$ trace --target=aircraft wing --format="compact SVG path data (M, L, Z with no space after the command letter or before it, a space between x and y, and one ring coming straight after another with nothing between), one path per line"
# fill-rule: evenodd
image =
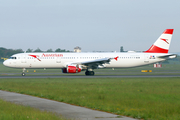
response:
M87 68L96 69L98 69L96 68L100 65L106 64L104 63L109 63L111 59L115 59L113 58L101 58L103 59L99 59L88 61L77 63L73 63L76 64L83 65L87 67Z

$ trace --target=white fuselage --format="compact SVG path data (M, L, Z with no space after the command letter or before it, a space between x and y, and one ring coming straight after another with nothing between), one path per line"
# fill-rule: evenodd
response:
M3 64L6 66L16 68L64 68L68 65L74 63L79 63L87 61L91 61L103 58L112 58L110 62L106 64L103 64L103 69L104 67L109 68L118 68L135 67L150 64L166 60L166 59L159 58L156 56L168 55L170 54L160 53L123 53L119 52L113 53L107 53L101 52L103 53L21 53L11 56L11 59L6 60ZM113 58L116 58L114 57L118 57L117 60Z
M51 53L22 53L16 54L12 56L7 60L3 62L4 65L10 67L19 68L23 68L23 71L22 76L26 75L24 74L26 68L62 68L62 72L65 73L78 73L84 70L86 70L85 75L94 75L94 73L93 69L104 68L124 68L141 66L159 62L169 59L174 58L178 55L174 54L168 54L170 44L172 36L174 29L166 29L155 42L148 50L142 53L122 53L118 52L110 53L103 53L105 52L99 53L55 53L57 52Z

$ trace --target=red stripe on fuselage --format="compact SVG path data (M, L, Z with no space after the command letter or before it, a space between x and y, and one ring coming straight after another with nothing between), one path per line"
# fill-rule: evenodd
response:
M144 52L147 53L168 53L168 49L164 49L156 46L154 45L153 45L146 51Z

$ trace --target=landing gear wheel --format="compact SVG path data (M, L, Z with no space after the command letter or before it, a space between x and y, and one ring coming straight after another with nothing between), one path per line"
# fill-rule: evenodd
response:
M95 74L94 71L86 71L85 74L86 75L88 76L89 75L93 76Z
M22 75L23 76L27 75L23 72Z
M94 75L94 71L90 71L90 75L94 76L92 75Z
M89 73L89 71L87 71L86 70L85 75L88 75Z

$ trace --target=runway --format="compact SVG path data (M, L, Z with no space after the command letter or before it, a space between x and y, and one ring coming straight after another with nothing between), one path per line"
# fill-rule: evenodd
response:
M2 75L4 76L0 76L0 79L7 78L148 78L163 77L180 77L180 75L96 75L92 76L78 75L30 75L24 76L8 75Z
M64 103L46 99L35 97L29 95L25 95L17 93L9 92L0 90L0 98L14 103L19 104L36 108L44 111L44 110L52 112L59 114L61 114L63 117L68 118L75 120L137 120L129 117L121 116L105 112L94 110L83 107L81 107Z

